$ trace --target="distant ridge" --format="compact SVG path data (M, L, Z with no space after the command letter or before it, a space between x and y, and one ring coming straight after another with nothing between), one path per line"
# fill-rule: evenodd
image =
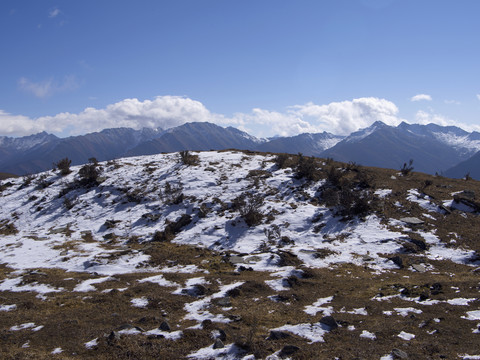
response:
M0 172L23 175L47 170L51 168L53 163L65 157L72 159L72 165L85 164L91 156L100 161L129 156L151 155L164 152L174 152L182 150L219 150L232 149L294 154L301 153L308 156L329 157L339 161L352 162L363 165L397 169L412 158L415 171L433 174L437 173L455 177L462 177L469 172L471 177L480 179L479 167L480 155L476 155L480 148L480 132L469 132L454 126L408 124L403 122L397 126L390 126L378 120L370 126L355 132L345 137L326 132L320 133L308 133L287 137L275 137L268 139L259 139L245 132L232 127L225 128L208 122L197 122L187 123L167 130L146 128L139 130L124 128L106 129L102 131L79 136L60 138L45 132L20 138L0 137Z

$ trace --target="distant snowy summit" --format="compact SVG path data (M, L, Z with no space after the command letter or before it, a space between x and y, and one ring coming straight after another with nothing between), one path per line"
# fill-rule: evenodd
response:
M73 165L85 163L93 157L100 161L130 156L148 155L185 150L218 150L233 149L280 153L303 154L307 156L327 157L346 162L353 162L363 165L397 169L413 158L415 171L433 174L437 173L460 178L467 174L474 178L480 179L480 155L476 155L480 150L480 132L469 132L454 126L441 126L434 124L423 125L402 123L395 127L378 121L368 127L355 132L346 137L325 132L321 133L308 133L287 137L275 137L268 139L261 139L232 127L225 128L208 122L193 122L165 130L145 128L141 130L125 128L106 129L100 132L65 138L60 138L44 132L34 135L18 138L0 137L0 172L11 173L21 175L49 170L54 162L66 157L72 160Z

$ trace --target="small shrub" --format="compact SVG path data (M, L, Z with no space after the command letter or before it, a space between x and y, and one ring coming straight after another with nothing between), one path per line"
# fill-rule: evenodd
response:
M413 162L413 159L410 159L408 165L406 164L408 163L404 163L400 171L402 175L407 176L412 170L413 172L414 167L412 166Z
M233 210L238 210L241 216L244 220L246 224L250 227L258 225L262 222L264 215L260 210L264 203L264 199L260 195L251 193L242 193L241 195L232 201L232 206Z
M184 214L174 222L168 222L164 230L165 231L156 231L153 237L153 241L157 241L161 242L170 241L174 238L176 234L180 232L182 228L186 226L192 222L192 218L189 214Z
M199 156L197 155L191 154L188 150L184 150L179 152L180 161L185 165L189 166L198 165L199 161Z
M98 181L97 180L100 174L100 171L95 162L92 162L81 167L78 173L80 177L80 182L84 185L94 186L98 185Z
M173 204L177 205L183 202L184 198L183 190L183 186L180 182L178 185L173 185L169 182L168 181L165 183L165 187L162 196L164 202L168 204Z
M64 176L69 175L67 174L71 173L70 166L72 161L66 157L60 160L56 163L54 164L54 168L58 169L59 170L61 175Z
M340 187L340 182L342 178L345 174L334 166L332 166L334 165L330 166L327 172L327 183L332 186L336 187Z
M20 188L23 188L29 186L35 178L35 175L29 174L28 174L23 177L23 182Z
M278 169L282 169L288 167L288 163L290 159L290 157L288 154L282 153L280 154L279 154L275 157L274 162Z
M75 205L75 202L71 200L67 197L64 197L63 205L64 205L67 210L71 210Z
M314 157L304 157L300 152L298 155L298 160L296 168L296 177L299 179L304 178L310 181L315 181L320 178L319 173L317 169L317 165Z

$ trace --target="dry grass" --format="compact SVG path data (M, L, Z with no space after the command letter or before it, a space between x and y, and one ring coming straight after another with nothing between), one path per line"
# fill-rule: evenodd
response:
M195 264L199 270L194 273L164 272L164 278L181 286L194 277L205 277L205 297L215 293L223 285L243 281L243 285L228 293L232 308L225 309L214 302L207 308L211 314L222 314L233 320L228 323L204 323L202 329L188 329L198 323L186 319L184 305L202 298L171 293L177 288L137 281L158 273L134 273L115 276L108 280L94 285L96 291L84 292L73 291L83 280L101 277L95 274L66 272L58 269L36 269L21 276L24 284L46 284L64 291L47 294L42 298L31 292L0 291L0 305L16 304L16 310L0 312L0 352L4 359L176 359L183 359L192 352L213 344L211 332L221 328L227 335L226 343L236 343L257 358L264 358L286 345L296 345L300 349L292 355L292 359L377 359L397 348L406 352L410 359L456 359L460 353L478 354L478 334L472 333L478 322L461 319L468 311L478 309L479 297L478 272L473 272L471 267L447 261L427 260L421 247L421 235L409 232L411 239L401 257L405 264L429 263L434 269L423 273L410 271L407 267L378 274L365 267L344 264L322 269L306 269L296 256L288 252L280 252L282 265L304 270L304 278L288 278L289 290L275 291L264 282L275 278L266 272L248 271L237 272L224 253L166 242L139 243L133 240L128 243L129 251L138 250L150 256L150 265L162 268ZM423 216L428 211L406 200L408 190L415 189L431 197L435 203L454 198L451 193L466 190L480 194L480 182L448 179L413 172L401 177L398 170L380 169L316 160L315 178L327 179L329 167L344 168L340 182L358 183L360 171L373 191L377 189L392 189L392 194L376 203L373 211L386 222L406 216L420 217L425 221L424 229L434 232L447 246L464 247L480 252L480 244L477 240L480 218L475 214L453 211L449 214L428 213L436 219ZM325 335L325 342L311 343L306 339L296 335L277 340L267 340L270 329L288 324L317 323L323 314L309 315L303 310L318 299L333 296L332 302L322 306L334 308L333 316L341 326ZM126 324L148 330L157 328L164 319L169 322L173 330L183 330L183 336L176 341L139 335L122 335L120 339L111 341L106 336ZM401 295L440 301L433 305L423 305L397 297L381 301L373 300L377 296ZM79 241L94 242L92 234L85 231L82 241L73 239L57 247L66 251L75 250ZM39 332L28 329L13 331L10 327L28 322L44 326ZM444 301L460 297L477 299L468 306L454 306ZM295 166L298 156L290 155L280 160L282 167ZM16 276L10 268L0 265L0 280ZM412 307L423 311L402 316L393 309ZM134 307L130 301L135 298L145 298L149 302L145 308ZM397 336L402 331L415 334L415 339L406 342ZM375 333L377 340L359 337L363 330ZM269 176L264 169L250 174L253 179ZM98 337L98 345L90 350L83 344ZM0 231L8 231L9 221L0 222ZM369 315L355 314L352 310L364 308ZM318 257L330 256L329 251L319 249ZM58 347L64 349L60 355L52 355L51 351ZM68 234L70 229L51 229ZM29 348L21 348L28 342Z

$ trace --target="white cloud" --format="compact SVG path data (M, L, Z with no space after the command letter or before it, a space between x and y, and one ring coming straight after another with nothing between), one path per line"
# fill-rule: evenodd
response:
M67 113L60 113L54 116L46 116L33 119L19 115L12 115L4 112L0 113L0 134L21 136L43 131L65 135L74 135L97 131L107 128L124 127L139 129L144 127L155 128L170 128L187 122L206 121L222 125L231 125L258 136L271 136L275 135L290 136L308 132L314 133L326 131L336 134L346 135L361 128L366 127L379 120L391 125L396 125L402 121L398 116L398 109L395 104L384 99L374 98L361 98L350 101L335 102L325 105L310 103L288 107L284 112L273 111L257 108L248 113L236 113L230 118L210 112L202 103L185 97L173 96L160 96L150 100L126 99L109 105L102 109L88 108L77 114ZM46 85L35 90L41 95L48 94L52 85Z
M5 112L0 112L0 134L19 136L45 131L52 133L62 133L70 135L75 135L102 130L106 128L128 127L138 129L145 127L156 128L168 128L180 125L186 122L201 121L217 122L222 117L211 113L199 102L187 98L172 96L163 96L150 100L140 101L136 99L126 99L108 106L103 109L88 108L77 114L67 113L60 113L54 116L46 116L33 119L27 117L9 114Z
M290 136L308 132L315 133L325 131L341 135L346 135L361 128L367 127L378 120L390 125L397 125L403 120L397 117L398 111L396 105L388 100L370 97L355 99L351 101L335 102L325 105L310 103L288 107L285 112L272 111L256 108L250 114L240 113L234 114L233 118L221 118L216 120L226 124L233 125L242 129L263 128L256 136L270 136L275 135Z
M18 81L18 85L21 90L31 93L35 96L39 98L45 98L50 96L56 93L74 90L79 86L75 76L67 76L60 82L56 81L52 78L39 82L34 82L22 76Z
M58 8L54 8L49 11L49 18L54 18L58 16L61 12Z
M476 96L479 101L480 99L480 94L477 94Z
M480 131L480 126L478 125L467 124L450 119L442 115L434 113L433 111L428 112L421 110L416 113L415 118L415 123L426 125L432 123L442 126L454 126L459 127L467 131Z
M411 101L415 102L416 101L432 101L432 97L430 95L424 94L417 94L411 98Z

